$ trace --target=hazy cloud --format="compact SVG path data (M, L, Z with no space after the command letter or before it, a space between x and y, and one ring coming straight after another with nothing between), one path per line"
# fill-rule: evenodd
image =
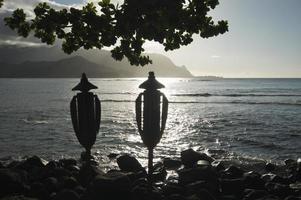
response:
M57 9L61 9L70 7L70 5L65 5L54 2L56 1L46 0L25 0L27 1L21 0L5 0L3 5L0 9L0 45L6 45L23 46L21 47L28 46L40 46L42 45L39 40L33 37L34 36L30 36L27 38L20 37L15 33L17 32L13 31L5 25L4 18L10 16L14 10L18 8L22 8L29 18L35 17L34 16L33 8L34 10L34 8L38 3L45 2L52 6L53 8Z
M221 57L218 55L211 55L211 58L214 59L219 59Z

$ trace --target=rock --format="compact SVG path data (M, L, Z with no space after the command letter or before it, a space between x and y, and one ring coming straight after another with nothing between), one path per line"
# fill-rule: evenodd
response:
M204 189L200 189L197 194L197 196L198 196L200 200L216 200L216 198L208 191Z
M165 184L162 188L162 192L164 195L165 196L172 196L173 194L177 194L184 195L185 190L184 187L177 184L174 184L169 183Z
M187 197L183 200L200 200L200 198L196 195L192 195Z
M298 196L289 196L284 199L285 200L301 200L301 196L297 197Z
M257 190L253 189L253 190L248 191L246 195L244 196L243 200L254 200L262 198L268 195L267 191L263 190Z
M218 161L215 161L211 163L212 165L215 169L215 170L219 172L220 171L222 171L226 169L223 163Z
M131 200L163 200L163 196L160 191L156 188L148 186L150 185L148 184L142 184L134 186L131 192Z
M50 193L43 184L39 182L36 182L32 184L28 194L28 196L33 197L40 199L49 199L50 195Z
M271 172L275 170L276 169L276 165L271 163L267 163L265 167L265 169L267 172Z
M17 173L9 169L0 169L0 198L10 194L14 194L23 192L25 188L23 183L22 180L21 176Z
M85 190L86 189L81 186L79 185L73 189L75 192L81 196L83 193L84 195Z
M221 190L223 195L234 195L239 199L241 199L243 195L244 189L244 180L242 178L238 178L236 179L221 179L220 183L221 185Z
M259 190L263 190L264 188L265 182L262 178L261 180L261 175L255 172L251 171L250 172L244 173L243 177L244 181L244 184L245 188Z
M67 159L60 159L59 162L61 166L65 167L69 166L73 166L77 165L77 161L74 159L71 158Z
M57 179L54 177L49 177L45 179L44 182L43 182L46 189L49 193L55 192L57 191L59 187L59 183Z
M98 200L100 196L103 199L119 200L120 199L130 199L131 191L131 183L129 179L125 174L118 172L111 172L113 173L97 175L94 179L91 185L90 184L87 190L89 194L89 199L94 200Z
M97 175L101 175L105 173L97 167L93 165L87 164L86 162L80 169L78 176L78 180L82 186L87 186Z
M137 172L142 170L143 168L142 166L137 159L132 156L128 155L129 154L125 154L120 156L117 158L117 163L119 167L122 171L133 172Z
M218 192L218 185L214 184L213 182L203 181L196 181L196 182L188 184L185 186L187 195L188 194L196 194L201 198L200 194L201 194L205 193L207 197L208 196L212 196L213 198L212 194L217 194Z
M243 176L244 172L243 170L238 167L232 165L228 167L224 172L227 174L228 178L241 178Z
M193 167L197 162L197 161L201 160L205 160L211 163L214 159L209 156L208 155L204 153L200 153L193 150L193 149L189 149L181 152L181 160L185 167Z
M63 187L67 189L73 189L79 185L78 181L73 177L65 177L63 180Z
M282 198L286 198L285 197L293 194L293 191L292 190L288 185L271 182L267 182L265 186L267 191L271 194L278 196Z
M208 161L204 160L200 160L198 161L197 162L197 166L210 166L211 165Z
M202 166L200 167L185 169L178 170L179 180L179 184L185 185L191 183L198 181L204 181L211 182L217 186L218 184L217 174L211 166Z
M33 168L41 168L45 167L45 166L47 163L48 162L42 159L37 156L33 156L31 157L30 157L23 162L20 163L20 165L18 165L18 168L25 169L23 170L29 171Z
M26 197L22 195L18 195L16 196L7 196L3 198L0 199L2 200L39 200L35 198Z
M64 189L55 196L54 200L79 200L80 198L78 194L74 191L69 189Z
M156 182L159 181L164 181L167 175L167 171L165 169L165 165L164 167L163 163L159 162L160 163L157 163L153 166L152 181Z
M180 160L176 160L168 158L164 158L163 160L163 164L166 168L167 169L176 169L180 168L182 164Z
M186 198L182 195L177 194L173 194L169 196L165 199L170 200L183 200Z

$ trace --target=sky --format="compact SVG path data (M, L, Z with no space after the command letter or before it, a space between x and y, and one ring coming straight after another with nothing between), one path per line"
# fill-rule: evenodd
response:
M217 20L221 19L228 20L229 26L229 32L219 36L207 39L203 39L195 35L193 43L189 45L173 51L165 52L162 46L153 42L149 42L144 46L148 53L160 53L169 57L176 65L180 66L184 65L195 75L210 75L226 77L242 77L246 78L267 77L274 77L289 78L294 77L301 78L301 11L301 0L220 0L220 5L215 8L210 14ZM53 5L59 7L79 5L92 0L46 0ZM15 6L25 6L41 0L5 0L15 5L6 5L6 9L11 9ZM13 37L9 39L12 43L17 40L22 43L22 39ZM33 41L32 45L36 44Z

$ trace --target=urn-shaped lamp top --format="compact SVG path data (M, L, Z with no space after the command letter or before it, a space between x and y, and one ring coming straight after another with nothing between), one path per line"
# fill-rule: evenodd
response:
M139 88L145 89L148 90L154 90L164 88L165 86L158 81L157 81L155 77L154 72L150 71L152 72L149 72L148 80L144 81L140 86L139 84Z
M88 81L88 78L87 78L85 73L83 73L81 78L80 83L79 83L71 90L73 91L78 90L82 92L87 92L92 89L97 89L97 86L94 85Z

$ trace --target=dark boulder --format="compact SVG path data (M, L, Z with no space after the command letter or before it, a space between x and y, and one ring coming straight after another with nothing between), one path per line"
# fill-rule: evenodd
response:
M193 149L189 149L181 152L181 160L185 167L192 167L197 164L197 161L201 160L205 160L211 163L214 159L209 156L208 155L204 153L200 153L193 150Z
M122 171L133 172L138 172L142 170L143 168L142 166L136 158L127 154L126 154L119 156L117 159L117 163L119 167Z
M69 189L65 189L61 191L55 196L54 200L79 200L80 198L80 196L74 191Z
M221 179L220 183L221 187L222 194L225 195L234 195L236 198L241 199L243 195L244 189L244 180L241 178L237 178L239 179Z
M276 169L276 165L272 163L268 163L265 165L265 169L267 172L271 172L275 170Z
M96 166L86 163L81 167L78 175L78 179L79 183L83 186L87 186L97 175L103 175L104 173L103 171Z
M88 199L92 200L105 199L117 200L121 199L125 200L130 199L131 189L131 183L127 175L124 174L119 172L114 172L110 173L97 175L87 189L88 197Z
M185 185L199 181L204 181L212 183L214 185L218 186L218 177L216 171L210 166L202 166L198 167L178 170L179 180L179 184Z
M163 161L163 165L164 165L166 169L177 169L181 167L182 163L180 160L177 160L168 158L164 158Z
M164 181L167 175L167 172L164 165L162 164L164 163L158 162L160 163L156 163L153 167L152 180L155 182L160 181Z
M68 159L64 158L66 159L61 159L59 160L59 164L64 167L72 166L77 165L77 161L76 160L71 158Z
M10 194L19 194L23 192L25 188L22 179L22 177L17 173L16 172L9 169L0 169L0 198Z
M262 190L248 189L247 193L246 191L244 197L243 196L243 200L254 200L262 198L268 195L268 192L264 190Z
M237 178L241 178L245 172L244 170L243 170L239 167L232 165L230 166L226 169L224 171L224 176L225 174L226 178L233 179Z
M255 172L252 171L244 173L243 177L244 181L244 184L245 188L249 189L262 190L264 189L265 182L262 178L261 180L261 175Z

